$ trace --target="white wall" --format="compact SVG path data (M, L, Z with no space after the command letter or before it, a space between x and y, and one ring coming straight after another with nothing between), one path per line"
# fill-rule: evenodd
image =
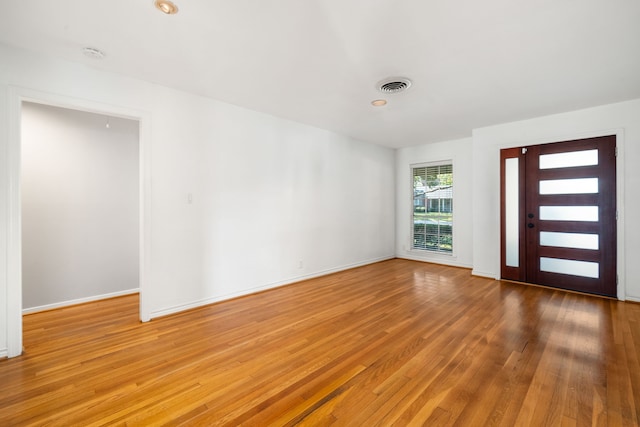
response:
M139 186L138 125L137 121L31 103L24 103L22 107L21 145L22 173L21 179L22 217L23 311L30 312L103 297L135 292L138 287Z
M640 99L608 105L473 130L473 269L475 274L498 278L500 270L499 211L499 152L502 148L522 146L575 139L592 136L618 134L617 184L618 209L620 216L618 223L618 268L620 283L618 291L619 297L640 301L640 262L640 223L635 219L640 218L640 198L637 193L640 186L640 126Z
M24 90L45 93L74 104L90 103L111 110L140 112L146 118L141 122L143 147L146 179L145 208L147 236L144 295L150 316L156 316L327 272L394 256L409 256L402 246L408 244L410 195L409 164L452 158L456 165L456 259L450 264L473 267L474 273L491 277L499 276L499 148L548 142L619 132L621 139L619 212L619 242L626 257L618 261L628 298L640 301L640 263L640 224L640 198L634 197L640 184L640 112L639 100L474 130L469 154L469 138L399 150L397 164L394 151L317 129L127 77L101 72L78 64L46 58L0 45L0 182L0 272L8 272L0 277L0 307L0 354L6 353L7 343L16 341L15 288L9 287L13 253L9 251L13 207L8 202L15 200L10 143L17 138L10 133L17 115L8 107L15 104L12 93ZM398 240L394 238L396 205Z
M473 261L472 254L472 142L471 138L460 139L405 148L397 149L396 162L396 252L397 257L470 268ZM454 248L453 255L435 254L420 250L411 250L412 217L413 195L411 165L452 159L454 175L454 197L453 204L454 218L453 222Z
M21 50L0 46L0 129L9 129L16 114L6 107L15 103L12 93L28 89L29 93L41 92L64 98L72 104L89 103L103 105L105 109L140 111L147 119L141 121L143 160L148 156L145 208L147 239L143 275L144 311L152 317L316 275L394 256L394 151L307 126L119 75L98 71L79 64L43 57ZM0 208L0 271L7 271L12 255L8 251L12 193L10 145L15 137L3 131L0 138ZM0 295L8 295L0 304L0 355L6 351L8 340L15 344L15 309L9 306L16 294L6 274L0 277Z

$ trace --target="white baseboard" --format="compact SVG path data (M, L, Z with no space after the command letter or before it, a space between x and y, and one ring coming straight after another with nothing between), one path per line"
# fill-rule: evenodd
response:
M140 289L136 288L107 294L93 296L89 297L66 301L36 307L26 308L22 310L22 314L29 314L37 312L50 310L69 306L111 298L138 293Z
M499 280L499 278L493 273L479 271L475 269L472 270L472 275L491 279L495 280Z
M640 303L640 298L638 297L632 297L627 295L625 299L626 301L637 302L635 303Z
M396 257L400 259L405 259L415 261L430 263L462 268L471 269L472 266L457 262L453 259L446 259L445 257L431 258L427 258L418 256L414 256L406 254L397 254Z
M8 357L8 351L5 347L5 349L0 349L0 359L3 359Z
M373 259L358 263L350 264L305 275L293 277L286 280L267 284L237 292L200 300L151 312L151 319L177 313L183 311L231 299L256 293L267 290L326 275L338 272L395 258L394 254L389 256Z

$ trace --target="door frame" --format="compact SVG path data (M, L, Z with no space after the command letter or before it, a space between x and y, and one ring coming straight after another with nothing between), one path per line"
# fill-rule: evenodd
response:
M496 155L500 163L500 150L505 149L547 144L563 141L575 140L606 136L615 136L617 148L616 163L616 203L618 216L616 237L617 239L617 275L618 279L617 290L617 296L618 300L623 301L627 300L626 293L626 278L625 274L626 268L625 233L625 205L624 200L625 190L625 184L624 180L625 172L624 164L625 156L625 133L623 128L613 128L587 132L566 133L537 139L516 141L505 144L498 144L494 146L497 150ZM496 261L497 280L501 280L501 266L502 262L500 253L501 249L501 235L498 236L498 254ZM500 191L500 166L496 172L498 187L498 191ZM498 217L498 230L501 230L500 220ZM498 205L498 213L501 212Z
M563 289L574 290L617 298L617 254L616 158L615 151L617 139L615 135L596 137L504 149L500 150L501 191L501 277L510 280L551 286ZM582 221L539 221L538 205L562 205L566 203L571 207L597 204L599 216L596 222ZM595 177L600 180L596 192L591 194L553 193L539 193L538 181L558 178ZM558 246L544 246L539 243L539 233L543 230L564 232L597 233L599 244L597 248L583 249ZM546 169L542 170L538 167L539 155L556 153L571 153L587 149L600 151L595 165ZM599 277L552 273L541 270L541 256L597 262ZM507 231L505 226L511 224L511 237L518 237L518 266L507 266ZM506 198L507 182L505 174L509 160L516 160L518 165L518 177L510 176L508 189L518 189L518 201ZM517 206L518 212L517 230L513 229L513 212L507 218L506 209L508 200L513 208Z
M22 275L21 190L21 130L22 102L29 102L139 121L139 285L140 303L139 312L140 320L145 322L150 320L150 312L147 301L146 292L149 275L150 234L151 156L150 148L151 122L150 114L144 111L102 103L95 101L64 96L16 86L9 86L8 159L8 184L7 279L7 357L17 357L23 352L22 333Z

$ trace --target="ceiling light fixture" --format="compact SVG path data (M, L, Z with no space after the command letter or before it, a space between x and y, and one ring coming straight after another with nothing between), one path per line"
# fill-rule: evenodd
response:
M155 7L159 10L165 14L170 15L172 15L178 13L178 8L172 1L168 0L155 0L154 3Z
M386 105L387 103L388 102L384 99L376 99L371 102L372 105L376 107L380 107Z

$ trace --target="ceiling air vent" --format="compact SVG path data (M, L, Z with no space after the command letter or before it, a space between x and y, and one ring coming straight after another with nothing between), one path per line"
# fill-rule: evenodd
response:
M411 86L411 81L407 78L403 78L395 77L386 79L378 83L378 90L383 93L392 94L399 93L406 90Z

